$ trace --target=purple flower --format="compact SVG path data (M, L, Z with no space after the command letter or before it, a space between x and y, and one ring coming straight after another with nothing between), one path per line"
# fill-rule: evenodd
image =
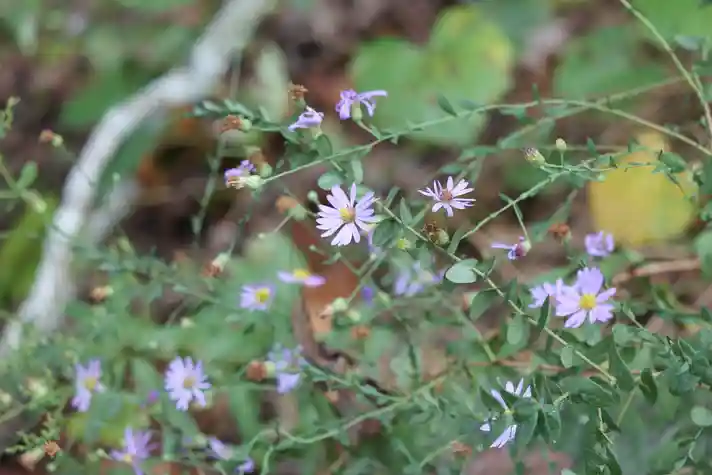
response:
M531 249L531 243L523 237L520 237L518 243L512 245L504 243L498 242L492 244L491 247L497 249L507 249L508 251L507 256L509 260L515 260L518 258L526 256Z
M124 433L123 446L123 450L112 450L110 455L114 460L126 463L132 465L135 475L143 475L144 472L140 469L140 464L150 456L150 452L153 447L149 445L151 434L148 432L135 432L130 428L126 428Z
M357 243L361 240L360 230L368 231L368 224L375 221L373 206L374 198L374 192L367 192L360 200L356 201L356 184L352 184L349 197L338 185L333 187L327 199L331 206L319 205L319 211L317 217L317 229L323 230L322 237L327 237L337 233L330 244L340 246L348 245L352 240Z
M502 434L498 436L490 446L492 448L501 448L510 441L515 439L517 428L517 424L511 424L506 427ZM513 382L506 382L505 389L508 393L525 398L531 398L531 387L529 386L524 390L524 383L522 378L515 389ZM499 403L505 411L505 414L510 414L511 412L499 391L492 389L491 394ZM479 429L485 432L490 432L492 429L490 422L486 422ZM494 422L497 418L491 418L491 422Z
M244 187L246 178L253 172L255 171L254 165L248 160L243 160L238 167L226 170L224 174L224 178L226 186L238 189Z
M247 458L245 461L236 468L236 471L240 473L240 474L251 473L255 470L255 465L254 461L250 458Z
M371 305L372 304L375 297L375 291L373 287L369 286L364 286L361 291L361 296L363 300L367 305Z
M322 276L316 275L306 269L298 268L290 272L282 271L278 271L278 276L281 281L287 283L292 283L301 284L308 287L318 287L324 284L326 279Z
M273 364L275 369L275 376L277 380L277 393L284 394L289 392L296 388L301 378L300 368L307 363L301 355L301 347L299 346L292 350L287 348L284 348L279 345L275 345L274 349L267 355L267 360Z
M245 309L266 311L269 307L274 298L275 290L275 286L269 283L265 283L261 284L251 284L243 286L241 297L240 306Z
M599 231L601 232L589 234L585 236L585 246L588 254L593 257L605 257L614 251L614 239L612 234L608 234L603 231Z
M358 93L351 89L340 92L340 99L335 108L338 113L341 120L345 120L352 117L356 120L359 120L361 115L360 104L362 104L366 107L368 115L372 117L375 111L376 105L374 98L380 96L387 97L387 92L383 90L375 90L362 93Z
M584 268L577 273L577 280L573 286L563 288L557 300L556 315L568 317L565 323L565 328L576 328L581 326L588 317L589 323L606 322L612 318L613 305L607 302L616 292L615 287L602 291L604 276L598 268Z
M422 268L422 264L417 260L410 268L403 269L397 276L394 283L394 295L409 297L422 292L426 287L441 283L445 271L434 274Z
M323 119L324 114L316 111L310 107L307 106L305 111L299 116L297 121L288 127L289 131L293 131L299 128L314 128L319 127Z
M228 460L232 457L233 453L231 449L228 446L218 439L214 437L208 437L208 444L211 455L216 458L222 460Z
M533 301L529 306L529 308L541 308L547 298L550 298L550 303L555 304L565 285L562 279L558 279L554 284L548 283L543 283L542 285L531 288L530 291Z
M471 206L475 199L457 198L474 190L469 188L469 184L466 180L461 180L455 185L452 177L448 177L445 189L438 180L433 182L433 188L428 187L423 190L418 190L418 192L433 199L436 203L432 206L432 211L436 212L441 208L445 208L447 216L453 217L454 209L464 209Z
M71 405L80 412L86 412L90 406L93 393L105 391L105 387L101 384L100 379L102 374L100 361L96 359L91 359L86 367L79 364L75 364L75 395L71 401Z
M206 403L204 392L212 386L207 381L207 376L203 373L202 362L198 361L194 364L191 357L187 357L183 359L177 356L169 365L165 375L165 388L171 400L176 401L176 405L177 409L184 411L188 409L190 402L194 399L200 406L205 407Z
M157 390L153 390L151 391L150 391L146 398L146 399L143 404L142 402L142 407L146 407L155 404L158 400L160 396L160 392Z

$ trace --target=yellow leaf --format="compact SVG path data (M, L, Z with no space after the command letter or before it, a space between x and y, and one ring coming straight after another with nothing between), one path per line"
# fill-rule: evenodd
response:
M649 150L636 151L625 156L618 161L620 168L606 173L604 182L589 182L588 189L589 206L595 229L612 233L617 242L623 245L636 246L673 239L683 234L694 217L695 205L688 197L697 195L697 189L688 172L675 175L681 186L672 183L663 173L652 174L655 165L625 169L627 164L634 162L656 162L660 151L668 151L669 145L664 136L655 132L643 132L636 137L638 142Z

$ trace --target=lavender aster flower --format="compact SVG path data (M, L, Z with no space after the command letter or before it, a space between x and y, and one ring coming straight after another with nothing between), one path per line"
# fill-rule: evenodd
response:
M284 394L289 392L296 388L301 378L300 367L306 364L306 362L301 355L301 347L298 346L293 350L276 345L267 357L268 362L274 365L274 370L277 381L277 393Z
M464 209L471 206L475 199L457 198L474 190L469 188L469 184L466 180L461 180L455 185L452 177L448 177L446 185L444 188L438 180L434 181L432 190L429 186L423 190L417 190L423 195L432 198L436 203L432 206L432 211L436 212L441 208L445 209L447 216L452 217L454 213L453 209Z
M507 256L509 260L516 260L517 258L524 257L531 249L531 243L523 237L520 237L518 243L512 245L504 243L498 242L492 244L491 247L497 249L507 249L508 251Z
M558 279L554 284L548 283L543 283L542 285L531 288L530 291L533 301L529 306L529 308L541 308L548 297L550 299L550 303L555 304L565 285L562 279Z
M599 233L593 233L585 236L585 246L588 254L593 257L605 257L612 253L614 249L614 239L612 234L608 234L601 230Z
M372 206L374 201L374 192L369 192L357 201L356 196L356 184L352 184L349 197L338 185L333 187L327 199L332 206L319 205L319 211L317 217L317 229L323 230L322 237L327 237L337 233L330 244L340 246L348 245L352 240L357 243L361 241L360 229L368 232L368 224L376 220Z
M515 438L517 430L517 424L511 424L505 428L502 434L498 436L490 446L492 448L501 448ZM508 393L525 398L531 398L531 388L529 385L524 391L524 382L522 378L515 389L513 382L506 382L505 389ZM496 390L491 390L491 394L499 403L503 408L506 415L512 414L510 409L509 409L500 392ZM492 429L491 425L488 421L479 428L485 432L490 432ZM490 421L494 422L498 418L494 418Z
M335 108L338 113L341 120L345 120L351 118L355 120L360 120L361 114L360 103L366 107L368 115L372 117L375 111L376 105L374 98L380 96L384 97L387 96L387 92L383 90L375 90L362 93L358 93L351 89L340 92L340 99Z
M99 360L91 359L86 367L79 364L75 364L75 395L71 401L71 405L80 412L86 412L90 406L93 393L105 391L105 387L100 383L101 373L101 364Z
M190 402L194 399L200 406L205 407L206 403L204 392L212 386L207 381L207 376L203 373L202 362L198 361L194 364L191 357L184 358L176 357L169 365L165 375L165 388L170 399L176 402L177 409L184 411L188 409Z
M288 127L289 131L294 131L299 128L303 128L307 129L319 127L323 120L324 114L316 111L310 107L307 106L305 111L299 116L297 121Z
M318 287L324 284L326 279L322 276L312 274L308 269L298 268L290 272L282 271L278 271L278 276L281 281L287 283L292 283L301 284L308 287Z
M422 264L418 260L409 268L403 269L397 276L394 283L394 295L409 297L421 292L427 287L440 283L444 275L444 271L435 274L422 268Z
M255 464L253 460L251 458L247 458L245 461L236 468L236 471L241 474L251 473L254 472L255 468Z
M616 292L615 287L602 291L604 276L598 268L584 268L577 273L577 280L573 286L563 288L557 300L556 315L568 317L565 323L565 328L576 328L581 326L588 317L590 323L609 321L613 316L612 312L614 307L608 301Z
M275 286L268 283L262 284L252 284L243 286L242 291L240 305L243 308L251 310L259 310L264 311L268 309L274 297L275 291Z
M371 305L373 303L375 296L376 292L374 288L370 286L364 286L361 291L361 296L363 300L367 305Z
M127 463L131 465L134 471L135 475L143 475L144 473L140 467L140 463L147 459L150 455L150 451L153 447L149 445L151 434L147 432L134 432L132 428L126 428L124 432L123 446L123 450L112 450L110 455L114 460Z
M212 456L220 460L228 460L232 458L233 452L228 446L218 439L214 437L208 437L208 443L209 451Z
M245 184L245 181L250 174L255 171L255 166L248 160L243 160L238 167L226 170L224 174L224 178L226 186L238 189L243 188Z

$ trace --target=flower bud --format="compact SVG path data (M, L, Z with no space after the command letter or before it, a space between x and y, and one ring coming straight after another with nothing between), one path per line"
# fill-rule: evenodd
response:
M314 190L310 190L307 194L307 199L313 203L318 204L319 204L319 198L318 193Z
M444 246L448 244L450 240L448 233L443 229L438 229L435 234L435 243L440 246Z
M523 150L524 156L527 161L536 166L541 166L547 163L544 157L539 151L538 149L532 147L528 147Z
M254 190L258 189L262 186L264 182L263 178L257 175L251 175L245 179L245 185L250 188Z
M331 303L332 311L335 312L345 312L348 308L348 302L343 298L337 298Z
M555 142L555 146L558 151L562 152L566 150L567 148L567 143L561 138L557 138Z
M271 176L273 174L273 170L272 166L267 163L264 163L260 165L259 170L259 176L263 178L267 178Z

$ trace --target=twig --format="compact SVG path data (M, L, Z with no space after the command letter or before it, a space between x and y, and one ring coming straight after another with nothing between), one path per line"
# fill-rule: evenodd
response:
M686 272L699 270L701 265L698 258L689 258L684 259L656 262L650 263L631 270L620 273L613 277L612 282L613 285L618 285L638 277L647 277L662 274Z

